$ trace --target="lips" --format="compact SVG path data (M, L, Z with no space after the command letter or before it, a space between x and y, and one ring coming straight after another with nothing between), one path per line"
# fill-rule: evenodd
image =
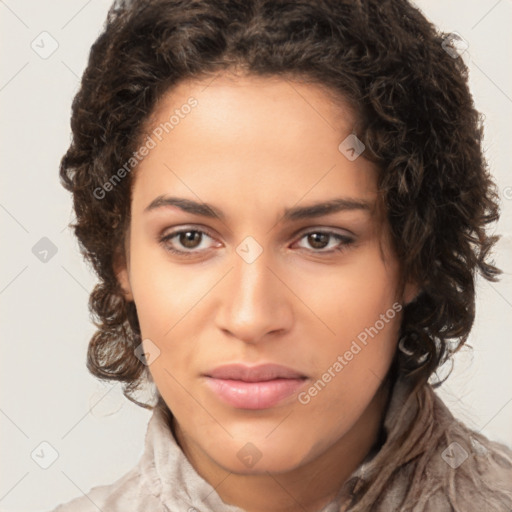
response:
M297 392L299 388L303 386L308 377L286 366L274 364L267 364L251 367L239 364L231 364L218 367L206 374L206 383L221 401L236 408L247 409L266 409L276 405L283 400Z
M267 381L275 379L290 379L305 378L306 376L290 368L281 365L273 364L266 364L252 367L239 364L230 364L218 367L211 371L207 375L213 378L222 379L240 380L246 382L256 382Z

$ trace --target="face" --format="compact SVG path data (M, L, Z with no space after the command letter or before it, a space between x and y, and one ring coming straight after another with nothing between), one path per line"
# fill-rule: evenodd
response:
M127 261L117 274L128 299L135 302L151 376L173 414L182 441L216 465L237 473L283 472L302 466L354 435L388 371L396 348L402 306L416 293L409 285L402 294L397 289L399 266L390 248L388 226L377 213L376 169L366 160L338 147L354 129L354 118L348 107L334 103L321 87L277 78L231 77L222 75L213 80L183 82L167 93L156 109L149 135L154 142L134 174L129 234L126 249ZM337 208L310 207L328 202ZM223 372L220 366L242 365ZM271 364L286 368L258 367Z

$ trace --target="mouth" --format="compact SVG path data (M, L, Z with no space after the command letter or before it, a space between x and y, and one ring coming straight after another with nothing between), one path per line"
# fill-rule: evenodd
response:
M220 400L233 407L243 409L265 409L275 406L286 398L294 394L303 386L308 377L290 368L280 365L268 364L251 367L239 364L231 364L216 368L205 375L207 384Z

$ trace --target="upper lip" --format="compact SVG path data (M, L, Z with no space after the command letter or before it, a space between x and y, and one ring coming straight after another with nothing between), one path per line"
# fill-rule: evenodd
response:
M254 366L249 366L241 364L227 364L218 367L206 374L209 377L220 379L224 379L239 380L247 382L254 382L267 381L280 378L294 379L301 378L306 378L306 376L297 371L285 366L277 364L265 364Z

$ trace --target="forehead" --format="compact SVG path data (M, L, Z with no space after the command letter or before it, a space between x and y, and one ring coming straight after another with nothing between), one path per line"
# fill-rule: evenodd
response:
M210 76L183 80L165 92L155 106L144 127L149 132L152 127L169 120L169 115L183 108L191 98L197 99L198 106L193 109L193 114L201 110L201 117L208 117L225 131L230 128L234 131L244 128L253 128L247 123L248 117L255 123L261 121L267 122L274 121L274 127L268 126L269 134L285 124L290 135L308 125L312 128L323 127L322 133L327 130L338 132L350 131L354 129L356 118L354 110L342 96L323 84L304 81L285 76L274 76L236 75L231 72L225 72ZM281 141L285 140L287 134L281 133Z
M342 195L366 199L375 196L375 170L372 164L362 157L352 161L339 149L340 143L353 133L355 121L354 114L348 105L320 85L293 81L285 78L222 75L212 78L185 80L166 92L156 106L145 127L145 136L156 140L155 146L136 168L133 200L141 210L157 196L166 193L217 204L234 200L238 209L240 204L250 203L255 208L267 208L272 205L289 206L298 201L312 202Z

